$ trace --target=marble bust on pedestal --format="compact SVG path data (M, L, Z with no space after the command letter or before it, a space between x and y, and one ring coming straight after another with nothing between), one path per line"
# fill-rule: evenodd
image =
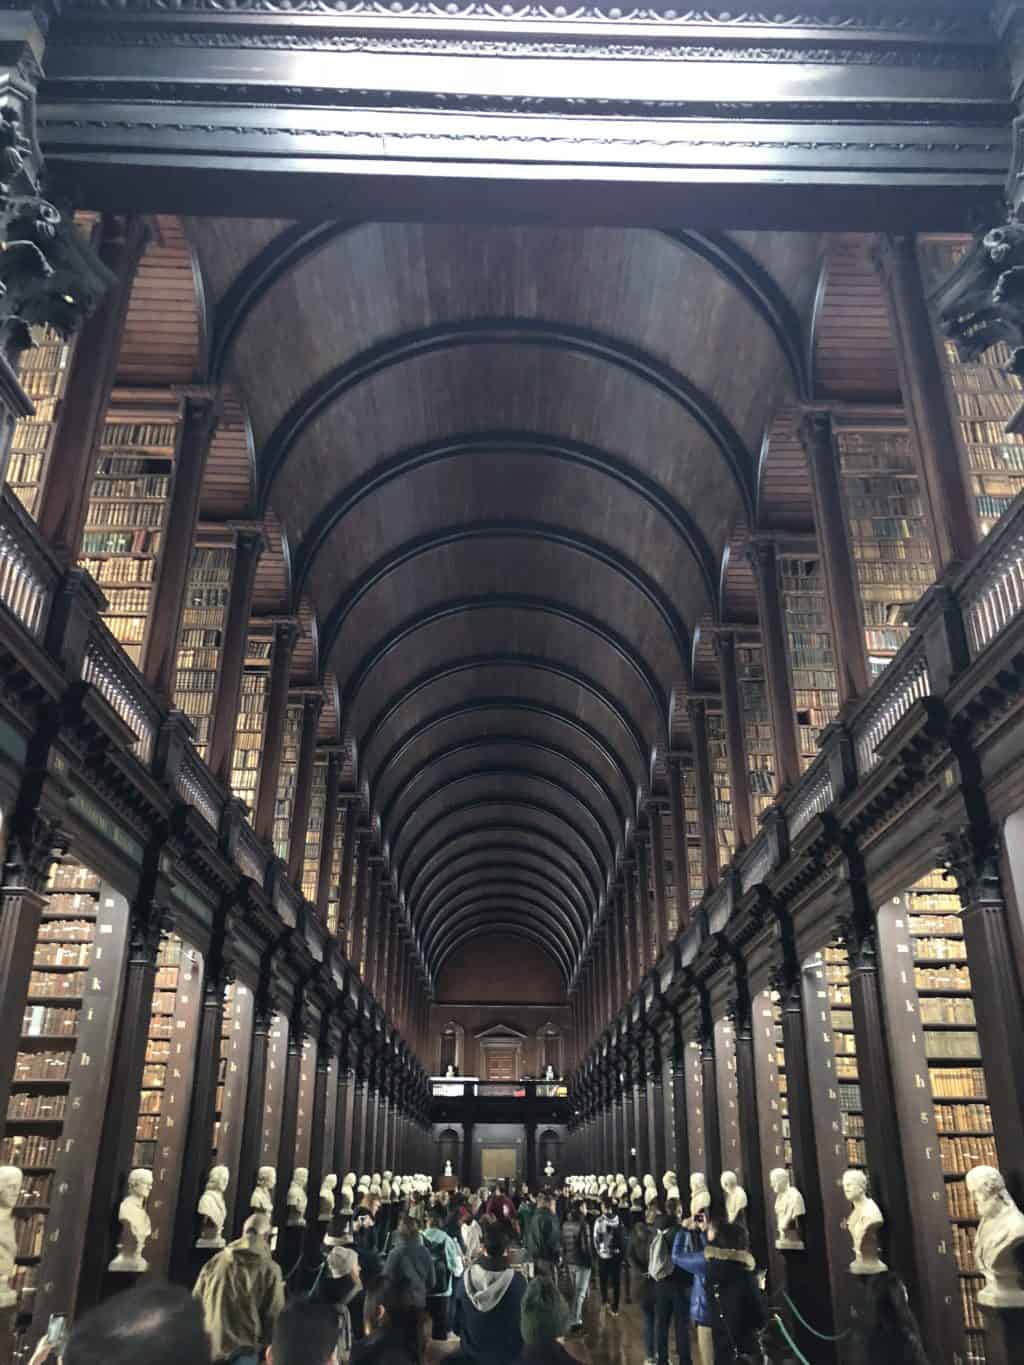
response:
M334 1192L338 1183L338 1178L336 1174L330 1173L323 1178L318 1198L318 1221L322 1222L331 1220L335 1206L335 1196Z
M252 1212L260 1212L269 1216L273 1216L273 1196L276 1183L276 1171L274 1167L264 1166L257 1171L257 1183L252 1193L250 1201L250 1208Z
M775 1168L770 1173L770 1185L776 1197L774 1209L777 1231L775 1246L781 1250L805 1250L800 1221L806 1211L804 1199L799 1190L791 1184L789 1172L784 1168Z
M22 1171L18 1167L6 1165L0 1168L0 1309L12 1307L17 1302L17 1294L10 1286L10 1279L15 1270L17 1249L16 1231L12 1212L18 1201L23 1179Z
M884 1224L884 1217L877 1203L867 1195L867 1178L862 1170L848 1169L843 1176L842 1185L844 1194L851 1204L851 1210L844 1223L853 1243L854 1259L849 1268L851 1273L858 1275L870 1275L881 1274L889 1268L879 1257L880 1230Z
M739 1183L735 1173L727 1170L722 1173L720 1181L725 1198L726 1219L730 1224L743 1220L748 1202L747 1193Z
M700 1172L693 1172L690 1177L690 1214L692 1218L700 1214L706 1214L711 1204L711 1195L706 1183L706 1176Z
M121 1273L138 1273L148 1270L148 1264L142 1253L151 1232L151 1222L145 1206L152 1187L153 1180L152 1173L148 1169L137 1168L128 1175L127 1194L121 1202L118 1213L121 1231L117 1254L108 1265L108 1270Z
M305 1214L308 1202L308 1197L306 1191L308 1183L308 1168L299 1167L295 1169L286 1196L287 1224L291 1227L302 1227L306 1225Z
M978 1302L987 1307L1017 1309L1024 1308L1024 1216L1008 1191L1002 1175L996 1168L989 1166L976 1166L967 1173L966 1184L980 1219L974 1240L974 1255L977 1268L985 1275L985 1283L978 1295Z
M219 1164L210 1170L206 1186L198 1204L198 1212L202 1221L200 1233L196 1243L197 1248L219 1249L225 1246L223 1231L227 1213L224 1195L230 1179L228 1167Z

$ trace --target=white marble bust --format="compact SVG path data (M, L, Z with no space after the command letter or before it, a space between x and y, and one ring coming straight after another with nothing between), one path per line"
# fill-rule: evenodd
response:
M791 1184L789 1172L784 1168L775 1168L769 1173L770 1185L776 1197L774 1208L777 1231L775 1246L781 1250L805 1250L800 1221L806 1211L803 1197L799 1190Z
M667 1170L662 1178L662 1183L663 1187L666 1192L670 1189L678 1186L678 1181L676 1173L672 1170Z
M144 1247L151 1233L151 1223L145 1204L151 1190L153 1181L152 1173L148 1169L136 1168L129 1174L126 1194L119 1207L120 1237L117 1254L108 1265L108 1271L125 1273L139 1273L148 1270L148 1263L143 1256Z
M335 1192L338 1182L337 1174L329 1173L323 1179L319 1192L318 1221L329 1221L333 1214L335 1206Z
M869 1275L880 1274L889 1268L879 1257L880 1228L884 1225L884 1217L877 1203L867 1195L867 1179L863 1171L848 1168L841 1179L844 1194L851 1204L851 1210L844 1223L853 1243L854 1259L849 1268L851 1273L858 1275Z
M17 1166L5 1165L0 1168L0 1309L9 1308L17 1302L17 1293L10 1288L10 1280L16 1266L16 1232L12 1212L17 1203L23 1180L23 1173Z
M228 1167L218 1164L210 1170L205 1188L198 1204L198 1212L202 1221L200 1235L196 1243L197 1248L222 1249L225 1244L223 1230L227 1214L226 1204L224 1196L230 1177Z
M1008 1191L1002 1175L995 1167L975 1166L967 1173L966 1183L980 1220L974 1239L974 1254L977 1267L985 1276L985 1283L978 1295L978 1303L989 1307L1019 1309L1024 1307L1024 1216Z
M708 1212L711 1202L711 1195L708 1189L704 1173L695 1172L690 1175L690 1217L695 1217L699 1214Z
M449 1178L453 1176L452 1162L450 1160L446 1160L443 1174L445 1178Z
M720 1182L725 1198L726 1217L728 1222L733 1223L743 1219L748 1202L747 1194L738 1181L736 1174L732 1171L727 1170L722 1173Z
M257 1182L250 1199L250 1208L252 1212L260 1212L272 1217L273 1212L273 1196L276 1183L276 1169L271 1166L262 1166L257 1173Z
M555 1175L555 1168L549 1159L544 1168L544 1175L549 1179Z
M306 1223L305 1217L308 1201L308 1197L306 1192L308 1183L308 1168L300 1167L294 1170L291 1182L288 1188L286 1197L287 1225L293 1227L304 1227Z

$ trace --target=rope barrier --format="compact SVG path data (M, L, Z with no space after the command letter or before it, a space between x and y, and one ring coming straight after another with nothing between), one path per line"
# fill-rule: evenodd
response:
M783 1337L801 1365L812 1365L803 1354L797 1345L780 1316L777 1314L773 1314L772 1320L778 1328Z
M820 1340L827 1342L836 1342L842 1340L851 1333L849 1328L834 1336L823 1334L808 1323L801 1314L787 1292L782 1290L782 1296L799 1323L810 1333Z

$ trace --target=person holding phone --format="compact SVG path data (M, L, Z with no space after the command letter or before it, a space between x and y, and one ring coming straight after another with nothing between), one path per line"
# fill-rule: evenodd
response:
M52 1315L48 1327L29 1360L28 1365L41 1365L48 1360L65 1365L136 1365L140 1360L152 1365L211 1365L211 1349L200 1306L185 1289L155 1281L120 1292L83 1315L69 1329L65 1315Z

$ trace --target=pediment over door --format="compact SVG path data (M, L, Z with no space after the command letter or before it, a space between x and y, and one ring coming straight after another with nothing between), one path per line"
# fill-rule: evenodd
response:
M527 1034L508 1025L499 1023L491 1025L486 1028L475 1033L475 1037L479 1042L492 1041L500 1042L506 1041L512 1044L521 1044L526 1040Z

